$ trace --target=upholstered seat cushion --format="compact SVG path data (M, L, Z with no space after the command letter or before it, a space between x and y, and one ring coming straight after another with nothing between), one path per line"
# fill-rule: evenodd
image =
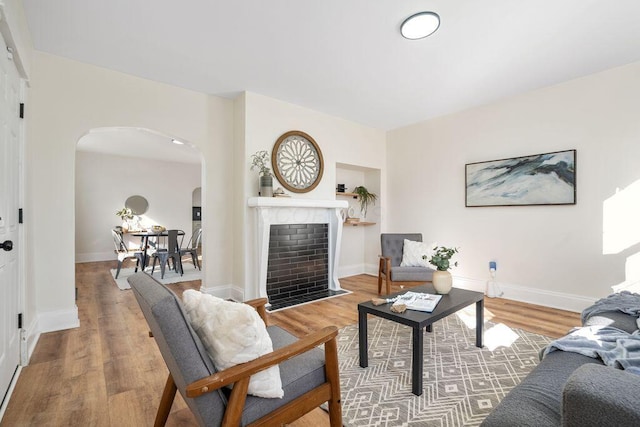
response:
M265 399L248 395L243 415L243 425L254 421L292 400L320 385L326 381L325 374L324 351L316 348L310 351L295 357L280 364L280 373L284 395L283 399ZM273 342L274 350L296 342L297 338L277 326L268 326L267 330Z
M390 276L392 281L431 281L434 270L430 268L426 267L402 267L398 266L392 268Z

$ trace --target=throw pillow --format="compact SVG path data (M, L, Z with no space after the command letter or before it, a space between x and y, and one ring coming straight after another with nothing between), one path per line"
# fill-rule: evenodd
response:
M404 239L402 260L400 266L405 267L428 267L433 268L433 267L428 260L431 256L433 252L433 248L438 245L435 243L428 244L424 242L420 242ZM423 255L427 255L427 259L422 259Z
M217 369L223 370L235 365L253 360L263 355L273 351L273 345L264 323L254 308L245 304L228 301L194 290L188 290L183 293L183 300L186 312L195 331L202 341L209 355ZM257 396L268 398L282 398L284 394L278 365L252 375L247 393Z

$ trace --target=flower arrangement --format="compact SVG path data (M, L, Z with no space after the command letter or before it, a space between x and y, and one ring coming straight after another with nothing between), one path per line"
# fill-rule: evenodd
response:
M447 248L443 246L438 247L436 246L433 253L430 258L426 254L421 257L426 260L429 258L428 262L436 267L438 271L446 271L453 266L457 266L459 262L455 262L451 266L450 260L454 254L459 252L458 248Z
M133 219L134 216L131 209L129 208L124 207L116 212L116 215L120 217L123 221Z
M270 167L268 167L270 158L268 151L264 150L257 152L251 156L251 170L258 169L261 176L272 176Z

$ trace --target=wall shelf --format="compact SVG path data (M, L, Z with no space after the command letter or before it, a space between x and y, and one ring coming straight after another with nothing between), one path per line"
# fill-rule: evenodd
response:
M345 226L371 226L377 224L374 222L346 222L345 220L344 225Z
M356 193L346 192L336 192L337 197L338 196L351 197L355 199L357 199L358 195Z

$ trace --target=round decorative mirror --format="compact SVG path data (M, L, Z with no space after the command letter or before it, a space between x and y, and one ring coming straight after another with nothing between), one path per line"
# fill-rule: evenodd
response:
M128 198L125 202L125 207L131 209L133 215L141 215L145 213L148 209L149 205L147 200L143 196L137 195L133 195Z

